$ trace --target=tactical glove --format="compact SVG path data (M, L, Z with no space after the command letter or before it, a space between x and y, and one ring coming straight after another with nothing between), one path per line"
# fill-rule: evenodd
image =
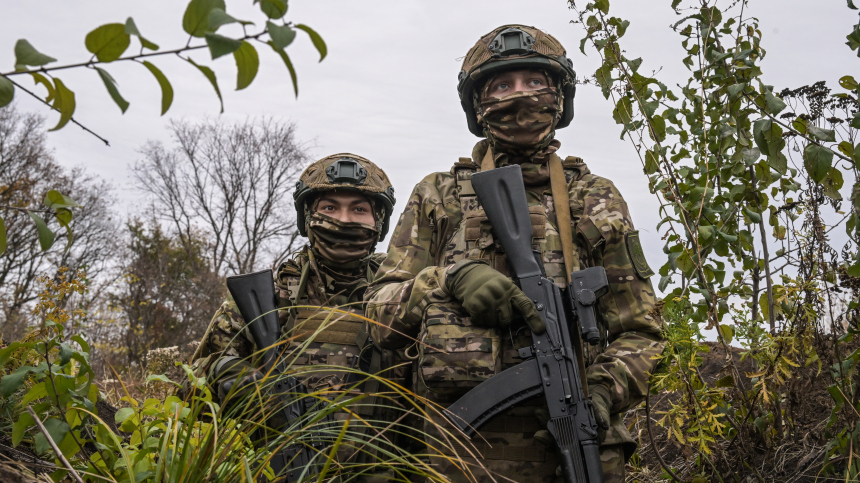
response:
M591 388L591 393L592 405L594 409L594 414L598 427L598 443L602 444L606 437L606 433L609 428L611 400L609 391L603 385L599 385Z
M242 400L245 396L253 392L255 383L263 377L261 373L251 364L247 361L239 359L235 359L219 365L216 370L214 376L217 383L217 390L219 399L223 404L229 395L230 401L235 402Z
M477 326L506 328L511 324L515 310L521 314L532 331L539 334L545 332L545 325L533 303L510 279L496 270L481 262L471 261L453 269L446 277L446 288L462 305L470 315L472 323Z

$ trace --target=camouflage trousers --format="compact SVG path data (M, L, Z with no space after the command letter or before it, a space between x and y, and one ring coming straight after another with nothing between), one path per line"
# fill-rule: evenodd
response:
M509 410L490 421L470 440L455 436L442 416L435 415L424 423L427 444L433 469L454 483L496 483L510 482L521 483L542 482L563 483L559 456L555 448L549 449L534 438L535 432L541 428L534 414L535 407L521 406ZM600 454L605 483L623 483L626 459L623 444L615 444L600 447Z

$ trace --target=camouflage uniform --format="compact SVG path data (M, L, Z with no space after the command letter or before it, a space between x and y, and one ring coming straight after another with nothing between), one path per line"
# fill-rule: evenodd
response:
M521 361L515 349L532 344L528 328L502 333L494 328L473 326L459 301L453 298L446 285L446 274L459 260L481 259L503 274L509 276L505 255L494 239L485 213L476 198L469 177L478 170L490 146L502 144L491 136L475 146L471 158L461 158L449 172L434 173L424 178L414 189L392 235L387 258L367 292L367 316L381 323L372 327L373 338L384 348L393 349L411 344L411 336L422 342L414 374L417 391L433 402L446 407L472 387ZM604 266L611 288L599 301L601 344L585 347L588 384L592 391L604 391L611 403L610 427L600 448L606 482L624 482L624 463L637 447L622 421L622 414L642 401L647 391L647 376L664 344L661 321L652 315L655 299L649 277L653 274L645 260L625 202L611 181L592 174L580 158L570 157L563 161L575 240L575 257L580 267ZM490 475L501 481L553 481L559 462L557 452L534 441L536 431L545 428L546 406L542 398L535 398L502 414L487 423L471 441L463 442L457 451L477 482L492 481ZM515 162L522 167L533 231L533 247L541 253L547 276L562 288L566 283L563 256L546 161L561 144L551 138L525 159L513 149L492 153L496 168ZM454 481L469 481L454 459L436 458L437 469ZM540 123L541 119L526 106L522 105L515 122ZM431 438L444 438L429 421L424 428ZM475 449L482 455L479 459L462 457ZM481 40L490 39L507 25ZM436 417L434 422L444 424L444 418Z
M312 240L294 258L281 264L274 272L275 291L278 302L281 338L290 340L282 352L292 370L301 375L309 391L337 390L347 382L348 372L333 369L337 367L359 369L359 357L371 360L368 372L375 373L395 365L395 353L382 351L367 338L368 329L363 319L352 315L364 316L363 294L386 255L372 253L374 246L387 230L394 199L390 183L385 173L364 158L349 154L340 154L321 159L307 168L297 186L296 197L300 233ZM249 363L252 355L259 351L231 295L217 311L195 357L195 371L210 381L213 398L220 403L226 396L223 383L239 377L239 370L231 367L238 362ZM343 222L315 212L319 198L309 195L354 187L368 198L374 210L375 226ZM366 399L363 405L353 408L361 417L386 420L387 416ZM384 373L392 382L404 384L409 367L400 366ZM356 449L344 444L337 455L343 460L350 456ZM370 379L363 389L376 393L378 383ZM357 463L370 463L370 459L364 453L350 461ZM346 413L336 413L335 419L346 420ZM325 307L336 307L347 314L331 311ZM372 351L373 357L362 356L362 351ZM316 369L312 366L328 366L332 369ZM361 481L373 481L365 476Z

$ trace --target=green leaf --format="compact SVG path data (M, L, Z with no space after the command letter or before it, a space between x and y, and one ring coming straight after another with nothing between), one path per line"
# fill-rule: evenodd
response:
M825 129L819 128L815 126L810 124L808 127L808 133L820 141L835 142L835 134L834 130Z
M240 48L233 52L234 58L236 62L238 72L237 75L237 90L242 90L251 84L257 74L259 66L259 58L256 49L248 42L242 40Z
M286 52L282 49L277 49L271 40L266 43L282 58L289 72L294 88L294 93L297 98L298 92L297 77L296 72L292 63L289 57Z
M266 26L273 45L275 49L283 49L292 43L296 35L296 31L288 26L287 25L281 26L275 24L267 20Z
M209 26L209 30L213 32L217 31L220 26L233 23L239 23L242 25L253 25L253 22L239 20L226 13L222 8L215 8L210 11L208 20Z
M805 166L811 177L816 183L820 183L828 174L832 166L833 152L827 148L813 144L808 144L804 150L803 156L805 162Z
M39 383L32 386L24 396L21 400L19 404L23 407L28 405L32 402L36 400L47 396L48 393L45 381Z
M620 100L613 111L613 117L617 123L626 126L632 121L633 112L632 111L632 104L629 97L623 96Z
M853 0L847 0L848 8L855 10L859 9L854 5Z
M224 0L191 0L189 3L183 16L183 28L185 32L195 37L204 37L207 31L210 30L209 23L209 16L211 11L216 8L220 8L222 10L226 10L226 8Z
M40 244L42 251L48 250L53 245L56 235L47 226L42 217L32 211L28 211L28 213L36 225Z
M7 247L7 232L6 228L5 223L2 217L0 217L0 256L6 251Z
M73 352L72 348L66 343L61 343L59 352L60 360L60 365L63 366L67 364L71 359Z
M69 424L55 417L50 417L42 423L53 441L59 445L70 431ZM44 435L40 432L34 439L37 454L42 454L47 452L51 449L50 445Z
M754 212L748 208L749 207L744 206L743 211L746 215L750 219L752 223L756 224L761 223L762 217L761 219L761 214Z
M38 369L42 367L40 364L39 368L30 366L21 366L13 372L0 378L0 393L4 398L8 398L22 386L27 375L38 370Z
M743 82L739 84L735 84L727 87L728 94L730 99L733 100L735 99L742 93L746 86Z
M55 89L55 98L52 107L60 112L60 118L57 125L49 131L55 131L65 126L72 117L76 107L75 95L73 91L69 90L60 79L55 77L54 79Z
M25 39L19 39L16 43L14 50L16 59L15 64L16 70L26 70L26 66L40 66L57 61L55 59L39 52Z
M12 431L12 442L14 448L20 443L24 436L27 429L35 426L35 422L29 411L24 411L20 413L18 420L14 423Z
M271 19L278 19L283 17L288 12L288 4L287 0L259 0L261 11ZM257 0L253 3L257 3Z
M609 1L607 0L596 0L594 4L595 8L596 8L604 14L608 14L609 8Z
M33 72L29 74L34 78L34 85L42 84L46 88L47 92L46 96L45 101L50 103L53 99L55 95L55 90L52 83L44 76L39 73Z
M327 48L325 43L320 35L311 28L303 24L298 24L295 28L305 31L309 35L312 42L315 48L317 49L321 56L320 58L320 62L326 57L327 53Z
M4 107L12 102L14 95L15 88L13 83L8 79L6 77L0 76L0 108Z
M88 51L96 55L97 59L101 62L110 62L116 60L121 57L130 44L130 35L126 32L126 28L124 24L116 23L101 25L89 33L88 33L85 39L85 44Z
M659 169L659 159L656 154L653 150L647 150L645 157L645 173L649 175L656 173Z
M182 385L168 378L167 376L159 374L155 374L147 377L145 381L146 382L156 381L168 383L175 385L182 388Z
M769 119L761 119L754 122L753 129L754 139L762 154L763 153L769 153L769 148L767 139L765 136L765 132L770 131L773 122Z
M117 88L115 81L108 72L98 67L95 67L105 86L111 97L121 110L122 113L125 113L129 105L129 103L122 97Z
M786 108L785 102L780 98L776 96L769 90L765 92L765 100L768 112L772 114L777 114Z
M82 207L72 199L56 190L52 189L47 194L43 202L46 207L52 209Z
M858 50L858 56L860 56L860 50L857 49L860 48L860 24L855 25L853 31L848 35L846 37L847 40L846 45L848 45L851 50Z
M133 408L126 407L118 410L115 414L115 423L120 424L133 415L135 411Z
M823 193L827 196L834 200L839 201L843 199L842 195L839 193L839 189L841 189L844 184L843 176L841 170L835 167L831 167L826 177L822 180L821 184L823 188Z
M161 115L164 115L169 109L172 103L174 94L171 84L163 73L153 64L147 61L143 61L143 65L154 75L162 91Z
M853 90L857 88L858 84L853 76L847 75L839 79L840 86L848 90Z
M159 49L158 45L148 40L141 35L133 19L129 17L126 22L124 26L124 30L127 34L136 36L140 41L143 47L151 50L155 51Z
M210 50L213 60L217 58L234 52L240 48L243 42L238 40L212 33L206 33L205 38Z
M217 81L215 74L209 67L195 63L192 59L187 59L189 63L195 66L209 81L215 90L220 102L221 108L221 114L224 111L223 106L223 101Z

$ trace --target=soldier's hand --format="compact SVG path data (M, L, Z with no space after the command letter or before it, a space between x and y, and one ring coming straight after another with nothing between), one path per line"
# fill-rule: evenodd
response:
M599 385L591 388L592 400L592 405L594 409L594 414L598 427L598 444L602 444L606 437L606 433L609 428L611 401L609 391L604 387Z
M473 324L486 327L506 327L510 325L516 311L521 314L532 331L539 334L545 332L545 324L531 300L515 285L511 279L485 264L476 262L464 266L448 277L446 283L448 290L463 306L470 315Z

